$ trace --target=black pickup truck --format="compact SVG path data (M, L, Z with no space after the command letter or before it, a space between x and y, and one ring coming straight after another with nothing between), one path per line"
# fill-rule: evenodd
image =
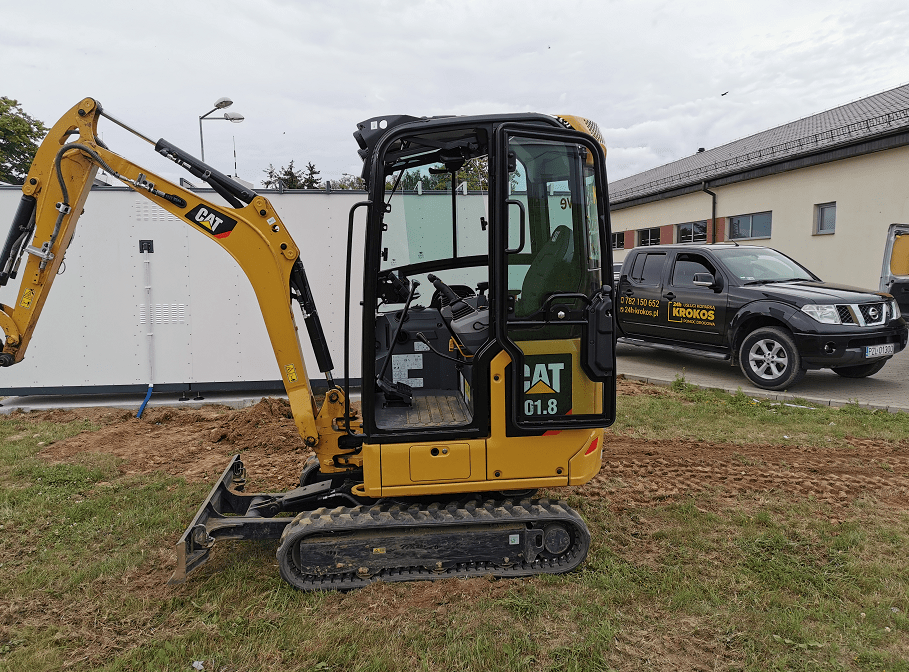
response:
M663 245L635 248L626 255L617 284L617 322L619 342L673 350L728 360L737 365L755 386L772 390L787 389L799 381L808 369L830 368L843 377L858 378L873 375L882 369L889 358L907 346L907 324L891 294L826 283L792 259L771 248L720 243L708 245Z

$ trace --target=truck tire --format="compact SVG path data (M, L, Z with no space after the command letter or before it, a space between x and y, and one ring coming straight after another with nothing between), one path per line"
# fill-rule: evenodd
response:
M807 373L801 364L801 359L791 335L785 330L774 327L760 327L748 334L742 342L739 351L739 362L741 370L753 384L764 389L773 390L787 389L798 382Z
M848 378L864 378L875 374L881 370L888 360L886 359L863 364L845 367L833 367L832 370L840 376Z

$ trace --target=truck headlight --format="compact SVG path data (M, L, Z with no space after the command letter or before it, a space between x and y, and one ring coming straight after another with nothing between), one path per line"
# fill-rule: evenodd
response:
M818 322L826 324L841 324L841 320L837 309L835 305L820 305L810 304L801 307L801 311L808 315Z
M898 319L901 315L901 310L897 301L894 297L890 302L891 315L891 319Z

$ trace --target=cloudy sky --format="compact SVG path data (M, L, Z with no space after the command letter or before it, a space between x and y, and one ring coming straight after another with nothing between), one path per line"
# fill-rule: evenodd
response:
M610 180L618 179L786 122L909 82L909 4L895 0L787 0L737 1L578 0L524 1L298 0L159 0L147 3L35 0L4 3L0 39L0 94L17 99L28 114L50 125L84 96L96 97L110 113L155 139L162 137L198 155L200 118L220 96L230 97L245 122L207 121L204 127L207 162L233 175L235 142L238 176L259 185L265 167L311 162L329 179L361 171L352 134L358 121L382 114L430 115L530 111L579 114L597 121L607 139ZM112 149L175 180L179 170L103 119L103 138Z

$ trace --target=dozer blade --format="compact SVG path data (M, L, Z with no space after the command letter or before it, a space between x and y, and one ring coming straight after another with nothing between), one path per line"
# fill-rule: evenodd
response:
M273 517L278 513L285 511L300 511L298 505L318 499L330 489L331 482L321 482L296 489L286 493L243 493L246 471L238 453L232 459L176 545L177 557L177 566L168 584L182 584L190 573L208 561L210 551L216 541L221 539L250 540L279 539L284 529L293 519L289 517Z

